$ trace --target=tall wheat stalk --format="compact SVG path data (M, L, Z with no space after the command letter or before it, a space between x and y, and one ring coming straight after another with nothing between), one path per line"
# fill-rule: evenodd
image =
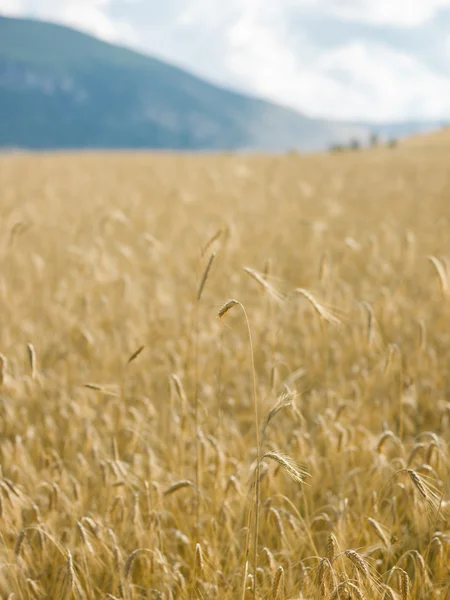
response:
M253 399L256 454L255 483L255 492L254 503L255 517L253 537L253 578L253 598L256 600L257 594L257 578L258 556L259 512L260 514L260 474L261 452L259 425L258 404L256 378L256 373L254 357L254 350L249 319L245 308L243 304L235 299L231 299L222 306L218 313L220 319L230 310L235 306L239 306L243 313L246 325L250 350L251 371Z

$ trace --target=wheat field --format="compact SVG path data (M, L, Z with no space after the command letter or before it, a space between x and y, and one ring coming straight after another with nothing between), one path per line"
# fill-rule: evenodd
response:
M450 255L449 150L425 152L403 148L323 156L172 155L128 154L6 155L0 158L0 591L3 600L60 599L224 599L251 600L450 599L449 447L450 423L450 284L447 266Z

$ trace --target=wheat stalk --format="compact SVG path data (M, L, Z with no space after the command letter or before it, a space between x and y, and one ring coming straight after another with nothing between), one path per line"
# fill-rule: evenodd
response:
M371 581L371 575L369 571L368 565L366 561L362 556L352 549L347 549L349 550L344 551L344 555L350 560L360 575L362 575L367 581Z
M7 378L8 362L6 357L2 354L0 354L0 386L3 386L6 382Z
M310 292L305 289L301 288L296 288L293 292L300 295L307 299L318 315L325 321L331 324L337 325L341 323L340 319L334 315L329 311L321 304L315 298Z
M203 554L201 546L198 542L196 545L195 552L195 569L196 575L201 574L204 572L204 567Z
M262 439L264 439L267 427L274 417L282 410L291 406L293 401L296 397L296 393L289 390L285 390L277 399L277 400L268 413L263 425L262 434Z
M131 574L133 565L137 557L141 554L148 554L153 557L153 551L148 548L138 548L131 553L128 557L125 563L124 572L125 579L128 579Z
M135 352L134 351L128 359L127 362L128 365L137 359L142 352L144 351L145 347L145 345L141 345Z
M221 318L232 308L235 306L240 304L237 300L231 299L224 304L218 312L218 317Z
M188 480L181 480L177 482L176 482L163 491L163 496L168 496L174 493L179 490L187 487L191 487L195 488L195 486L192 481Z
M257 584L256 573L258 566L258 545L259 523L260 499L260 477L261 449L259 427L259 419L258 404L256 384L256 374L253 343L249 319L246 311L244 305L236 300L232 299L225 303L219 311L218 316L220 319L231 309L237 305L241 308L246 322L250 351L253 403L256 450L255 490L255 512L253 560L254 564L254 575L253 600L257 599ZM245 553L247 558L248 547Z
M267 459L275 462L279 464L292 479L298 483L305 483L306 477L310 476L308 472L304 469L296 464L289 456L276 452L271 451L264 454L261 458L261 462Z
M28 342L27 347L28 356L32 379L36 379L38 377L36 353L33 344L29 343Z
M337 539L334 533L330 533L328 537L326 549L326 557L331 565L334 561L337 555L338 548L338 544Z
M284 576L284 570L282 566L279 566L276 571L274 576L271 593L270 600L276 600L279 596L281 589L282 591Z
M255 270L249 267L244 267L244 271L254 280L266 291L267 291L270 296L277 300L282 300L286 297L282 293L278 292L275 288L264 279L262 275Z
M202 276L198 289L196 298L198 303L199 302L201 298L208 278L216 255L215 253L212 253L209 259L205 269Z
M438 276L441 289L443 296L448 296L450 292L450 287L448 275L445 265L441 260L436 257L431 255L428 259L434 267Z
M376 535L385 547L387 548L390 546L389 541L384 531L379 523L374 519L370 517L367 520L372 529L375 533Z

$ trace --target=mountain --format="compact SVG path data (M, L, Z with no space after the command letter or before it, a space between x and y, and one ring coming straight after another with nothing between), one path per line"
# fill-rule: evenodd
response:
M0 17L0 146L36 149L61 148L131 148L202 149L248 149L281 150L296 148L303 150L323 149L332 143L346 142L349 138L367 139L368 132L366 127L310 119L296 112L265 101L222 89L169 64L124 48L112 45L65 26L32 20Z
M215 86L181 69L154 58L105 42L65 26L35 20L0 17L0 147L38 149L85 148L140 148L205 150L224 149L252 149L276 151L291 149L307 151L324 149L333 144L344 144L355 138L364 143L369 139L371 131L368 125L343 123L309 118L290 109Z

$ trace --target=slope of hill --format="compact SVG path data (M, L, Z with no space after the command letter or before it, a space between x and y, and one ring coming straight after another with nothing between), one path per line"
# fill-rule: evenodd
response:
M404 139L401 143L402 147L406 149L414 149L426 151L434 150L445 151L450 151L450 126L445 126L437 130L429 132L424 132Z
M67 27L28 19L14 19L3 17L0 21L0 111L3 117L0 122L0 146L35 148L116 148L237 149L284 150L290 148L305 150L323 149L333 143L346 143L353 137L366 142L370 133L368 127L308 118L292 110L214 86L176 67L127 49L109 44Z

